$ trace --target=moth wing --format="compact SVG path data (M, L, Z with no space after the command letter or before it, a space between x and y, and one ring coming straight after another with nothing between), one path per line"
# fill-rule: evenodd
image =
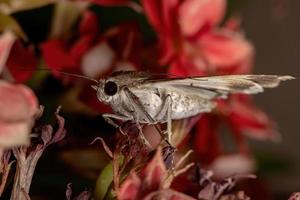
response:
M206 99L212 99L217 97L226 98L229 94L233 93L254 94L258 93L263 92L264 88L270 88L277 87L280 83L282 81L294 79L292 76L265 75L226 75L224 76L198 77L179 78L156 80L150 80L145 83L144 82L144 86L153 87L159 88L167 90L173 90L185 93L194 94Z

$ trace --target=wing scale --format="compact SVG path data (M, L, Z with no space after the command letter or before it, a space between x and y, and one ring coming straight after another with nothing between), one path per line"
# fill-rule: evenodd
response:
M190 93L201 96L202 98L211 99L217 97L227 97L231 93L236 93L253 94L263 92L264 88L271 88L276 87L283 81L294 79L294 77L290 76L264 75L228 75L224 76L198 77L181 78L165 79L154 79L146 81L142 86L145 87L155 87L157 88L175 90L186 93Z

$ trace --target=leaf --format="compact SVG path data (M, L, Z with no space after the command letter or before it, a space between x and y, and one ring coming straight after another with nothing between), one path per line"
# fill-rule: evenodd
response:
M10 51L16 39L15 35L10 31L5 31L5 32L1 34L0 39L0 74L1 74L5 66L10 53ZM0 19L0 22L1 23L1 17ZM0 27L1 29L1 24Z
M58 2L55 6L54 15L52 21L52 23L50 35L51 38L56 38L60 37L69 31L71 28L75 23L81 14L82 10L84 10L89 4L86 2L79 2L61 1L63 2Z
M107 195L108 190L113 180L113 168L112 163L110 163L104 167L102 171L97 179L95 189L95 197L97 200L101 200L105 198Z
M12 31L18 36L25 40L27 40L27 38L26 34L25 34L20 26L14 18L6 14L0 12L0 32L7 31L5 30L10 30Z
M27 10L33 9L37 8L42 7L55 2L57 0L7 0L7 4L5 4L1 5L0 10L1 11L7 14L15 13L15 12Z

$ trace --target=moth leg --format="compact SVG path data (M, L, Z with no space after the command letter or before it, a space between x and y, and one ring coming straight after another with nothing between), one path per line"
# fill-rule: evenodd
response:
M167 98L167 103L168 107L167 112L167 129L168 141L171 141L172 135L172 115L171 117L172 113L172 100L171 96L168 95Z
M117 129L119 129L120 132L125 135L125 134L122 129L122 125L120 126L113 121L112 119L115 119L125 121L131 120L131 119L125 116L113 114L107 113L103 114L102 115L102 116L106 122L113 126Z
M152 149L152 147L148 140L146 138L143 133L142 127L137 118L137 115L136 117L135 115L134 120L139 131L139 134L141 139L143 143L144 144L150 149Z
M158 118L156 119L164 119L166 116L167 120L167 129L165 133L165 139L168 139L166 140L171 141L172 129L172 119L171 115L172 111L172 99L170 95L167 95L163 103L161 111L160 111L156 117Z
M156 122L145 109L137 96L127 88L124 88L124 91L129 100L134 107L137 112L144 115L144 118L148 120L150 122L148 123L154 124L154 126L164 140L168 145L170 145L169 141L165 138L165 136Z

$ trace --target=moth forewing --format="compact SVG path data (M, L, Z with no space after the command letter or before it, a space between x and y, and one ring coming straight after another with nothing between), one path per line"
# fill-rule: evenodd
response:
M205 98L212 99L218 97L222 97L231 93L236 93L253 94L258 93L263 91L263 88L270 88L278 86L281 81L290 80L295 78L291 76L264 75L228 75L226 76L197 77L180 78L172 79L168 79L157 81L153 80L149 83L145 83L152 87L162 88L169 89L175 89L182 92L191 91L194 93L198 92L203 94L198 94L207 97Z

